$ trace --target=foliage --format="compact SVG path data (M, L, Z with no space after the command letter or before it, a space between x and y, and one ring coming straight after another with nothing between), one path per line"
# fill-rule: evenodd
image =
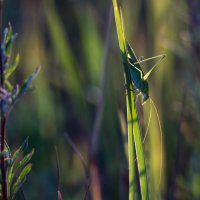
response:
M6 164L7 178L8 198L12 200L13 199L14 199L17 192L19 191L26 179L27 174L31 171L32 166L29 162L32 157L34 153L34 149L29 153L24 155L22 158L22 156L26 150L28 146L28 137L24 142L19 149L17 149L13 155L12 155L8 145L6 150L7 156L4 156L4 157Z
M82 199L85 193L85 177L84 172L76 155L64 141L63 134L67 133L76 145L87 162L94 118L97 109L98 96L100 92L99 82L101 75L106 31L108 22L107 17L113 1L67 1L63 0L25 1L18 1L6 0L4 10L4 27L8 21L12 22L13 29L20 33L20 37L15 42L13 53L20 51L20 65L25 67L19 67L9 79L10 83L21 82L25 76L33 71L38 62L44 67L37 79L39 86L33 95L26 95L23 101L19 101L10 116L7 126L7 138L12 149L19 145L29 133L30 139L30 145L36 147L34 159L34 173L31 173L31 184L25 184L24 191L28 200L43 199L53 200L57 199L57 170L55 160L54 145L58 146L60 165L62 199L69 199L73 200ZM146 167L148 173L149 191L152 199L200 199L199 187L200 183L200 157L200 111L200 70L199 66L200 60L199 1L195 0L185 1L157 0L151 1L131 0L119 1L122 2L126 36L130 44L137 53L137 56L147 58L162 52L166 52L167 58L154 73L149 80L150 95L155 101L163 127L163 166L161 187L156 188L158 182L160 161L161 147L159 130L156 117L153 112L147 137L144 144ZM103 199L128 199L128 166L123 144L128 142L126 133L122 139L121 132L127 133L125 115L126 111L125 100L123 69L120 65L121 59L117 41L115 27L113 22L113 28L109 32L111 39L111 47L106 54L107 58L106 84L104 96L105 106L102 114L103 118L100 130L98 153L96 159L96 164L99 169L99 175L94 181L99 180L100 192ZM140 119L141 131L144 136L149 114L149 106L148 101L143 108L138 108ZM150 60L148 63L142 63L142 68L146 73L152 64Z
M0 88L1 92L1 96L0 103L1 107L0 108L4 115L7 115L10 110L13 106L15 102L19 99L19 97L27 92L32 82L35 78L40 70L40 66L38 66L34 72L26 79L20 87L18 85L12 86L14 85L10 83L9 79L12 74L16 70L19 63L19 54L16 55L13 62L11 62L11 55L12 53L13 43L17 35L18 34L13 34L12 28L10 24L9 25L4 31L4 35L1 47L1 49L3 60L3 72L5 84L5 87Z
M10 76L14 73L19 63L19 53L15 57L13 62L12 59L12 54L13 44L17 34L13 34L12 28L10 24L4 31L3 38L1 47L2 63L3 63L2 70L2 74L3 84L0 89L0 104L1 118L8 120L9 114L15 103L21 96L27 92L38 73L41 67L37 67L35 71L23 82L21 86L11 84L9 80ZM4 162L0 163L5 167L6 180L3 180L3 174L1 178L1 182L0 193L3 199L7 198L10 200L14 199L16 194L21 188L26 179L27 174L31 171L32 165L29 161L32 157L34 153L34 148L30 153L24 154L28 146L28 137L21 147L15 151L16 152L12 155L9 145L5 141L5 149L0 154L0 155ZM6 198L4 195L2 190L3 186L3 182L6 182L7 191ZM2 129L1 127L1 134L5 134Z

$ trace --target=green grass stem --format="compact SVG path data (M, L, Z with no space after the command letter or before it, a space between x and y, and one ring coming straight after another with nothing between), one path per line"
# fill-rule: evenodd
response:
M144 152L142 142L140 127L138 118L139 119L135 103L133 91L133 87L130 76L127 53L127 44L125 35L124 31L123 20L121 12L119 10L116 0L113 0L114 12L118 38L120 50L121 51L124 69L125 77L125 83L127 88L126 95L127 113L128 135L129 162L129 200L133 200L134 199L137 192L135 189L135 158L137 158L137 165L139 177L141 195L142 199L149 199L148 188L147 176L145 162ZM138 62L138 61L135 54L133 55L134 62ZM135 154L136 151L136 156Z

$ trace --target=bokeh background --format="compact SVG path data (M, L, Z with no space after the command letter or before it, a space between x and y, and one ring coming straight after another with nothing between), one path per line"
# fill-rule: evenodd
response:
M111 0L4 0L4 9L3 22L4 28L10 21L14 29L19 35L15 43L15 53L19 52L21 56L20 65L12 80L19 83L32 72L39 63L43 67L34 85L35 89L24 97L16 106L11 114L7 128L7 140L13 151L29 136L29 148L35 148L35 154L33 158L33 169L23 189L27 200L40 199L57 199L57 192L58 186L64 199L75 200L83 199L86 195L86 199L107 200L128 199L128 172L126 152L126 126L125 85L124 87L122 64L119 50ZM163 131L163 141L161 144L158 121L153 110L149 133L144 144L146 151L146 160L149 176L152 199L159 193L159 199L200 199L200 193L200 96L200 4L198 0L127 0L122 2L122 8L125 20L125 27L127 37L137 55L146 58L164 53L168 56L156 69L149 78L150 94L158 109ZM149 108L148 102L142 107L138 100L138 108L141 116L140 120L143 132L145 133L144 116L148 122ZM162 183L157 194L155 190L159 178L161 146L163 151ZM152 66L155 61L142 64L145 73ZM55 146L57 147L59 166L59 171L57 166ZM85 164L85 169L80 157L78 153L82 154Z

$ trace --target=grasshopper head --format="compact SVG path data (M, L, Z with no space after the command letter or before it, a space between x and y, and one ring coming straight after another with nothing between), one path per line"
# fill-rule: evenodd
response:
M141 89L140 90L143 96L143 102L144 104L146 100L147 101L149 97L149 89L148 82L145 80L143 80L141 85Z

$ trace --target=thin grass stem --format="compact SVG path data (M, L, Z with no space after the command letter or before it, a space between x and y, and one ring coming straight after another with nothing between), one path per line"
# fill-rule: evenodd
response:
M129 48L126 38L124 29L123 18L121 6L119 10L117 3L117 0L113 0L113 4L118 38L119 45L122 57L124 70L125 80L125 85L127 86L126 95L127 116L128 134L128 138L129 160L129 200L134 200L137 192L135 189L136 179L135 172L135 168L134 161L137 156L137 166L139 178L141 197L143 200L149 199L148 186L146 170L144 153L142 140L139 122L139 118L136 107L133 90L133 86L130 75L130 66L128 60L128 56L131 52L131 57L134 62L138 62L137 58L134 51L129 52Z

